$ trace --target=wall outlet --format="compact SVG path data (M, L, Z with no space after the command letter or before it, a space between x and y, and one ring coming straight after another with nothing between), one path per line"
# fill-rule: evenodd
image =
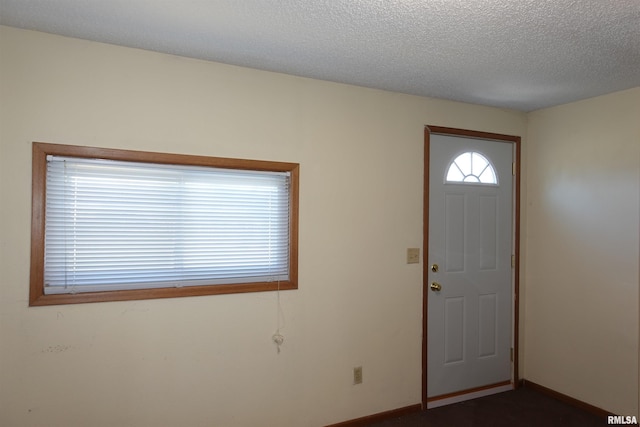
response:
M362 368L360 365L359 367L355 367L353 370L353 384L361 384L363 381L363 375Z
M408 248L407 251L407 264L419 263L420 261L420 249L418 248Z

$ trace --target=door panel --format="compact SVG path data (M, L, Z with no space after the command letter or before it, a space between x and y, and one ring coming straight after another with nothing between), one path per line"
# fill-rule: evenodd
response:
M464 271L464 263L465 259L464 255L465 221L466 200L464 194L454 194L448 193L444 195L445 205L445 252L446 258L445 271L450 272L459 272Z
M498 315L497 311L498 303L498 295L494 292L493 294L479 295L479 347L478 356L481 357L495 356L497 348L498 326Z
M460 297L445 298L444 305L445 310L444 327L444 364L449 364L464 361L464 344L465 340L464 333L464 298Z
M513 251L513 178L512 173L513 145L500 141L431 134L429 148L429 170L428 265L437 264L439 268L435 272L428 269L428 283L437 282L442 288L438 291L428 290L427 303L427 400L505 382L511 380L512 304L513 300L511 258ZM467 182L446 182L448 167L461 153L476 152L488 159L497 176L497 184L480 184L476 176L470 176ZM463 176L465 165L460 171L448 176Z
M498 202L497 197L493 196L480 196L479 201L479 254L480 258L479 267L482 270L495 270L497 267L497 252L498 244L497 240L498 232L497 216Z

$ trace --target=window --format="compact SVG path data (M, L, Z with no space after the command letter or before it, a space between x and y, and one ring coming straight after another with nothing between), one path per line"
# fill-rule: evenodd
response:
M165 154L34 143L33 148L32 243L30 305L40 305L233 293L297 288L297 238L298 164Z
M447 169L446 182L451 183L468 183L491 184L497 184L497 176L493 167L487 158L478 152L465 152L456 157Z

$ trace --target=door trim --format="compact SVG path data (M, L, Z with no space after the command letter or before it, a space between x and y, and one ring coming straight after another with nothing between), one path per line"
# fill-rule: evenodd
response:
M422 403L423 409L427 409L427 366L428 350L427 346L428 320L428 302L429 290L428 286L429 234L429 183L430 139L431 133L435 134L494 140L512 144L515 150L514 215L514 269L513 332L513 343L512 380L513 388L519 388L519 300L520 246L520 181L521 137L508 135L453 128L427 125L424 130L424 184L423 207L423 284L422 369Z

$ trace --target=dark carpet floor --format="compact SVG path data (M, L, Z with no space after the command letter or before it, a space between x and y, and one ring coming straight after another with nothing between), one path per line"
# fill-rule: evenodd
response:
M436 427L568 427L578 427L607 426L607 419L600 417L576 407L526 387L519 389L433 409L371 424L372 427L415 427L419 426Z

